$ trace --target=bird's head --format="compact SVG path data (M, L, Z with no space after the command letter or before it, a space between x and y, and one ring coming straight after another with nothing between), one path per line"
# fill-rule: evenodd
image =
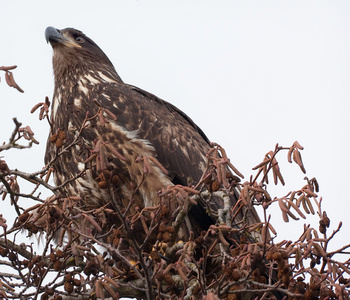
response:
M105 54L92 39L88 37L82 32L73 28L68 28L60 30L53 27L47 27L45 31L45 37L47 42L50 43L53 49L53 66L56 79L64 74L75 72L84 74L84 73L93 71L97 72L106 72L112 77L118 81L121 81L111 62Z

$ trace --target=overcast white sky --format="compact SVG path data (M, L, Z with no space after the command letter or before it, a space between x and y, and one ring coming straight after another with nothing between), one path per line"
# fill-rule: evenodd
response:
M0 95L1 110L0 129L0 142L7 141L13 128L12 117L16 117L26 125L30 125L40 143L20 157L18 152L2 153L11 168L19 168L26 171L35 171L42 167L48 128L45 123L38 121L38 114L32 115L28 112L37 103L53 93L53 78L51 61L52 49L45 41L44 30L49 25L57 28L74 27L81 30L94 40L110 58L124 81L149 91L181 108L204 130L210 139L225 147L234 165L249 179L251 170L276 143L289 147L296 139L306 148L302 153L308 177L316 177L320 185L320 194L324 199L323 205L331 219L331 228L335 229L340 219L345 224L337 245L350 243L349 233L350 227L350 201L348 197L350 158L349 152L350 48L350 1L283 1L246 1L222 0L210 1L172 0L56 1L0 0L0 65L19 65L13 75L25 92L21 94L6 85L1 72ZM277 190L280 197L290 190L302 188L304 177L296 165L287 164L285 153L278 157L287 186ZM283 223L279 209L272 211L274 226L279 230L279 238L294 239L301 234L303 224L311 221ZM314 221L317 227L318 220L315 216Z

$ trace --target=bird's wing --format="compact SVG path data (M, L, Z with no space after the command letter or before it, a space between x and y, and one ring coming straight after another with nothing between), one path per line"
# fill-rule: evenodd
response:
M137 131L137 136L148 141L155 149L159 162L169 171L174 183L186 184L189 177L197 182L200 178L205 165L205 156L210 148L209 141L205 135L185 113L169 103L143 90L133 86L117 83L107 83L96 86L98 97L97 101L100 103L101 107L106 108L114 114L117 118L116 123L130 131Z

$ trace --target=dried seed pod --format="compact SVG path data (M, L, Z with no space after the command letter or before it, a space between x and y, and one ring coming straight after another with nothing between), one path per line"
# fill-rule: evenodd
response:
M298 214L304 219L306 219L305 215L304 215L297 205L292 202L294 201L288 201L288 204L295 209Z
M23 93L24 92L18 85L15 81L13 75L13 73L9 71L6 71L5 76L6 81L9 86L12 87L16 88L19 92Z
M45 98L45 104L48 106L46 107L50 107L50 103L49 98L47 95Z
M279 167L277 173L278 178L283 186L285 185L284 179L281 173Z
M91 259L93 260L89 260L85 267L83 271L84 271L84 273L88 276L92 274L95 275L99 272L99 266L95 259Z
M309 188L309 186L306 187L308 188L304 188L303 191L304 192L308 195L307 196L311 197L315 197L316 199L317 195L318 194L313 193Z
M203 182L205 184L210 184L212 181L212 174L207 174L204 179Z
M62 262L59 260L57 260L54 264L53 266L55 271L60 271L62 266Z
M57 148L61 148L63 145L63 141L62 140L58 138L55 142L56 149Z
M311 181L313 184L315 188L315 191L318 192L319 192L319 185L316 179L317 178L312 178Z
M41 107L39 114L39 120L43 120L45 111L45 107L43 107L45 106Z
M107 149L108 150L113 154L119 159L125 161L126 159L122 154L118 152L118 150L113 147L113 146L108 143L105 143L105 146Z
M5 71L9 71L14 69L17 68L17 65L12 65L14 66L2 66L1 65L0 70Z
M155 157L149 156L148 159L152 161L165 175L169 175L169 173L162 165Z
M290 210L288 213L288 217L289 215L292 219L296 220L299 220L299 218L294 215Z
M49 299L49 295L47 293L43 293L40 298L40 300L48 300Z
M175 228L172 226L168 226L166 227L166 231L168 231L170 233L174 233L175 232Z
M29 112L33 113L41 106L45 103L41 102L37 104L31 109L31 111Z
M22 214L21 214L18 219L18 221L21 225L22 224L29 218L30 214L27 212Z
M313 253L320 257L326 257L327 255L324 249L317 243L312 243L313 249Z
M73 292L74 288L74 285L73 287L72 283L66 281L64 284L64 289L67 293L71 294Z
M99 111L98 114L99 120L102 127L106 126L105 125L105 123L108 123L108 121L104 119L104 117L102 111Z
M58 135L57 133L52 135L51 136L49 139L49 140L51 143L55 143L57 141Z
M102 280L100 279L101 280L97 280L95 284L95 289L96 297L103 299L104 299L104 295L103 288Z
M244 175L240 172L239 171L228 159L226 159L226 163L233 172L237 175L242 178L244 178Z
M287 274L283 274L281 279L285 287L288 288L290 281L290 276Z
M289 163L292 163L292 154L294 150L294 149L293 145L292 148L291 146L287 154L287 159Z
M285 223L289 222L288 212L287 214L286 212L282 211L282 215L284 222L287 222Z
M50 296L54 295L54 290L49 288L45 290L45 294L46 293Z
M13 83L10 76L11 72L7 71L5 73L5 77L6 83L9 85L7 86L13 87Z
M211 190L214 191L214 192L219 190L220 188L220 183L216 180L214 180L211 184Z
M264 179L265 178L264 180L267 185L269 183L268 176L267 165L264 165L263 168Z
M305 148L301 146L298 142L299 141L295 141L293 144L293 146L297 147L298 149L302 150Z
M0 247L0 254L2 257L6 257L8 255L9 251L9 249Z
M276 166L278 165L274 165L272 168L274 181L274 184L277 185L278 183L277 169Z
M106 282L103 282L103 286L104 288L109 294L113 300L115 300L119 299L119 297L117 293L115 293L111 286Z
M281 199L278 199L279 206L282 211L286 213L290 212L289 211L289 209L286 204L283 200L283 198L279 198Z
M273 174L275 186L276 184L277 186L278 180L279 179L282 185L285 185L285 183L280 171L280 169L278 165L278 163L274 158L274 163L272 167Z
M23 93L24 92L15 81L13 75L12 71L10 74L11 79L13 83L13 87L16 88L19 92Z
M159 253L156 251L151 251L150 256L154 261L158 262L162 261L161 260Z
M65 275L64 280L68 282L72 282L73 281L73 277L71 273L69 273Z
M171 234L168 232L164 232L162 236L162 238L164 242L168 242L171 241Z
M310 199L304 196L302 199L301 203L302 203L303 208L307 214L310 214L310 211L306 201L307 198L308 200Z
M324 225L320 225L319 228L319 232L323 234L325 234L327 230L327 229Z
M167 274L164 275L164 280L167 284L170 287L168 288L173 288L175 285L175 283L171 275L167 273Z
M275 235L277 235L277 233L275 229L274 228L271 223L268 223L268 229Z
M13 262L17 259L17 255L13 252L11 251L8 255L9 260L12 262Z
M102 181L98 182L98 184L99 188L104 189L106 189L108 187L108 183L105 181Z
M65 132L64 131L60 131L59 134L59 139L63 140L66 139L67 136Z
M64 256L64 252L62 250L58 249L56 252L57 257L59 258L63 258Z
M108 115L115 121L117 120L117 118L115 114L114 114L109 110L105 108L102 110Z
M79 279L73 279L72 283L73 283L74 286L81 286L81 280Z
M118 186L120 183L120 179L118 175L113 175L111 180L112 184L115 184L113 185Z
M267 165L271 160L270 158L264 158L263 162L262 162L253 168L251 169L254 170L255 170L263 167Z
M330 219L326 216L322 218L319 222L319 224L323 226L328 227L330 226Z
M301 155L298 149L295 149L293 152L293 160L297 163L304 174L306 173L302 160Z
M232 272L231 276L233 281L237 281L240 280L241 276L241 272L237 269L234 269Z
M157 235L157 237L156 237L158 241L161 241L162 239L162 234L160 231Z
M6 162L0 159L0 171L4 173L9 172L9 168L6 163Z
M52 254L51 252L49 256L50 258L50 262L56 262L57 261L57 257L55 253L53 251Z

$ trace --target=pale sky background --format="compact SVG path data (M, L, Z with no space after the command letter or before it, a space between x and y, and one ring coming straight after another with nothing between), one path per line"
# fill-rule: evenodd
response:
M350 242L350 200L348 195L350 160L349 122L350 95L350 1L297 1L244 1L224 0L208 1L172 0L56 1L0 0L0 65L19 65L14 72L15 79L25 92L21 94L5 84L4 74L0 73L0 101L1 105L0 142L7 141L14 127L11 118L16 117L25 125L30 125L41 144L25 152L1 152L10 167L32 172L42 168L48 128L47 123L38 121L38 113L31 115L30 110L34 105L53 93L52 50L45 40L44 31L48 25L58 28L73 27L81 30L96 42L108 56L125 82L138 86L174 104L188 114L203 130L211 140L220 143L226 150L233 164L249 179L253 167L262 161L265 153L274 149L276 143L289 147L297 139L305 148L302 154L308 178L316 177L320 185L320 195L324 198L323 207L331 218L331 230L336 228L339 221L343 221L343 228L332 249ZM296 164L286 163L286 152L277 156L287 185L274 190L273 196L282 196L292 189L299 189L304 185L303 176ZM318 229L318 217L284 224L276 203L276 209L271 210L272 222L279 234L278 239L296 239L302 232L303 224L312 222ZM0 214L10 215L4 202L0 207Z

